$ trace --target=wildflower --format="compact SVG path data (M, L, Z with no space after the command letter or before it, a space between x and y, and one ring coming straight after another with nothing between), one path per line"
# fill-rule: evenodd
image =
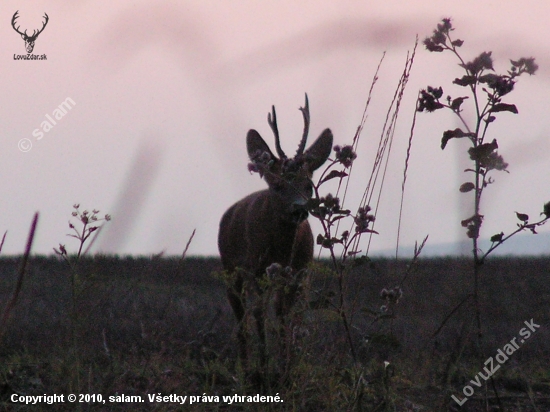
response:
M266 269L266 273L268 277L268 278L273 279L278 275L282 274L283 269L282 265L278 263L273 263L268 267Z
M403 294L403 293L402 289L398 286L395 286L393 292L394 290L395 301L396 303L402 298Z
M479 77L479 83L485 83L492 89L500 96L503 96L509 93L513 90L515 83L509 76L501 76L491 73Z
M330 212L336 212L340 210L339 199L338 197L334 197L333 195L329 193L324 197L321 198L321 201Z
M519 75L523 73L527 73L531 75L535 74L539 67L535 62L535 58L520 58L518 61L511 60L512 68L510 73L511 75L516 74L514 75Z
M64 245L60 244L59 245L59 249L54 248L54 252L59 255L61 256L65 256L67 255L67 251Z
M444 18L434 31L431 37L427 38L423 42L427 50L431 52L442 52L445 48L447 46L446 42L449 32L453 30L450 18ZM452 42L452 46L460 47L463 43L460 39Z
M368 213L371 209L369 205L359 208L357 214L354 218L355 226L356 224L355 230L357 233L361 233L370 232L377 233L372 230L368 228L369 224L375 221L374 215Z
M470 74L475 75L485 70L493 70L493 60L491 56L492 52L483 52L473 60L464 64L460 64L460 66L467 70Z
M352 145L348 145L341 147L338 145L334 146L334 150L336 154L336 160L347 168L350 167L357 156L353 149Z
M271 155L266 151L257 150L251 157L252 162L248 164L248 171L252 173L259 173L263 177L265 170L269 170L269 169L273 163L273 159Z
M467 219L461 221L461 225L467 229L467 236L472 239L479 237L479 231L483 221L484 215L476 214Z
M428 88L424 90L421 90L420 95L418 99L417 111L422 112L425 110L431 112L443 108L444 106L439 100L443 93L442 87L435 88L428 86Z
M389 303L398 303L399 300L403 295L402 289L398 286L397 286L392 289L388 290L385 287L380 293L380 298L387 301Z

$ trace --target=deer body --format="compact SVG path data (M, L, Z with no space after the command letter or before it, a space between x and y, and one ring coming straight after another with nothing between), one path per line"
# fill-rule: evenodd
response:
M313 257L313 236L309 223L305 220L301 222L295 222L285 219L284 204L273 196L268 189L253 193L233 205L224 215L220 223L219 246L223 265L226 270L233 271L238 267L254 272L255 276L260 276L271 263L278 263L284 267L290 266L298 270L304 268Z
M246 298L244 294L245 277L253 282L264 275L271 264L278 264L284 268L291 268L292 274L306 268L313 256L313 235L307 219L307 203L312 195L312 173L326 161L332 149L332 132L327 128L305 153L304 151L309 125L309 110L306 94L306 107L301 109L304 117L304 133L296 155L293 159L288 159L280 147L274 107L268 121L275 135L275 141L279 159L274 155L256 130L249 130L247 137L247 150L252 163L249 169L259 172L270 188L249 195L236 203L227 210L221 219L218 240L218 244L223 267L232 277L232 283L227 290L228 299L239 324L238 340L241 358L246 359L246 334L244 322L246 314ZM275 312L280 320L292 304L299 286L295 285L283 293L279 291L274 298ZM260 339L260 357L264 357L265 338L263 309L260 305L253 310ZM261 289L255 284L256 291L261 295Z

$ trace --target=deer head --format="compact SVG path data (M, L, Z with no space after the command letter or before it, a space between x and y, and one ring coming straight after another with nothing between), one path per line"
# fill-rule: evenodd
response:
M39 30L33 30L33 35L27 35L27 29L24 33L19 30L20 26L15 27L15 24L18 17L18 11L16 11L12 18L12 23L11 21L12 26L17 33L19 33L25 42L25 45L27 53L32 53L35 45L35 41L39 34L43 31L47 24L49 20L48 14L44 13L44 18L45 20L41 29Z
M296 154L293 158L288 158L281 147L275 109L272 105L272 111L268 116L268 122L274 134L276 151L279 157L274 155L265 141L256 130L249 130L247 137L247 149L249 157L252 162L249 166L249 170L259 172L269 186L269 191L272 198L282 206L283 219L291 223L300 223L308 217L307 204L312 195L312 173L326 161L332 149L333 136L330 129L325 129L315 142L305 151L310 122L308 98L306 93L305 107L301 108L304 120L304 130Z

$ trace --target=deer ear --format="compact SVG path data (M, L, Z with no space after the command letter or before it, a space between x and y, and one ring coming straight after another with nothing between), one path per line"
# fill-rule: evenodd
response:
M275 157L272 153L268 145L267 144L256 130L251 129L248 133L246 139L247 147L247 151L250 159L253 160L258 151L262 153L267 152L271 157L271 158L275 159Z
M309 166L310 171L312 172L322 166L328 158L332 150L333 136L331 130L327 128L321 134L317 139L307 150L304 155Z

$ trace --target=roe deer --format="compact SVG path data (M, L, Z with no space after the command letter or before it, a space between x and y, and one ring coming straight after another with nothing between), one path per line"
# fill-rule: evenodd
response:
M270 188L249 195L236 203L227 210L221 219L218 240L219 251L224 269L230 274L231 283L227 291L228 299L238 323L239 356L245 361L247 357L245 316L246 310L245 283L253 286L260 296L262 292L256 280L264 275L268 266L275 264L280 268L291 268L294 274L306 268L313 256L313 236L308 220L307 202L311 199L313 190L311 178L313 172L325 163L332 150L333 136L330 129L325 129L314 143L304 152L310 121L308 99L306 93L305 108L300 108L304 121L304 130L296 155L292 158L288 158L281 148L274 105L268 117L268 122L275 136L276 157L256 130L249 130L246 138L248 155L252 162L249 166L249 170L259 172ZM298 289L297 284L294 288L276 291L274 301L276 317L282 321L285 312L292 305ZM263 307L260 303L253 311L260 342L260 358L262 364L265 359L265 339Z

